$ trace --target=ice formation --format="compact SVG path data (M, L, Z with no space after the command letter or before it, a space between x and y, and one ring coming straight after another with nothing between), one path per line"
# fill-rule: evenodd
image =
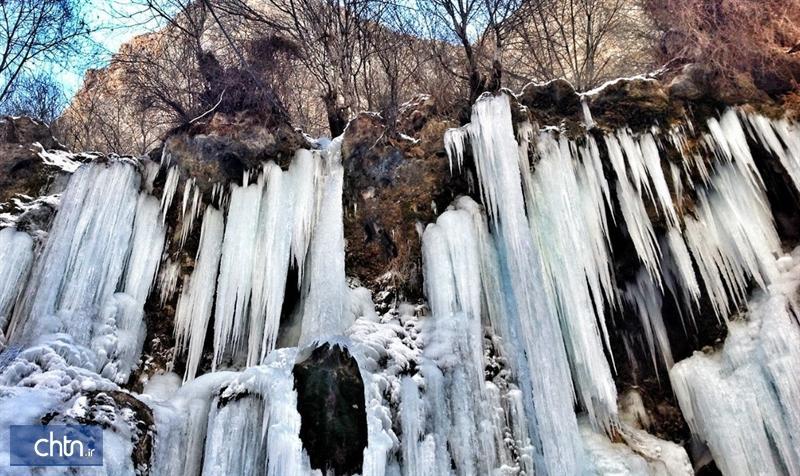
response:
M189 381L195 377L200 359L212 309L222 246L224 225L222 214L216 208L208 207L205 211L202 224L200 241L194 269L191 275L184 278L183 291L178 301L175 316L176 354L187 351L186 367L184 379Z
M29 271L33 258L33 248L34 244L32 238L26 233L18 231L13 228L5 228L0 231L0 262L3 266L0 270L0 331L4 331L9 321L10 313Z
M478 194L458 198L427 227L420 226L425 303L399 303L379 316L369 290L346 278L341 137L316 150L299 150L286 170L271 162L244 173L240 184L214 184L208 193L165 154L161 163L119 158L76 166L48 233L36 234L10 227L0 230L0 324L7 338L0 356L0 419L4 424L85 421L104 426L108 443L105 473L125 475L146 470L155 475L317 475L300 437L301 417L291 369L318 345L341 345L356 360L364 385L367 438L362 467L363 476L570 474L692 474L685 449L646 433L653 421L641 395L629 388L618 398L612 344L619 319L632 317L621 337L632 367L643 350L664 386L671 385L695 439L706 446L724 474L800 474L800 330L797 295L800 284L800 251L784 257L752 144L773 155L800 189L800 132L794 123L731 109L701 124L687 123L666 128L602 130L583 101L587 133L579 138L528 122L514 125L510 99L504 94L483 96L474 106L471 123L444 135L453 175L476 167ZM142 430L131 409L120 408L111 397L149 368L139 360L146 339L145 308L175 306L174 371L150 376L141 395L129 392L153 413L151 460L134 469L131 454ZM708 308L729 329L725 345L674 363L666 304L673 298L687 336L696 331L696 319ZM618 277L614 268L615 239L631 249L633 269ZM8 460L6 433L0 432L0 465ZM694 206L682 204L689 192Z

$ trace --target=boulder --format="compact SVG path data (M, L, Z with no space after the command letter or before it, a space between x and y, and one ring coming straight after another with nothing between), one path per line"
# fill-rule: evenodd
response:
M325 344L314 349L306 359L295 364L293 371L296 391L298 395L297 404L301 419L300 437L313 469L320 469L325 474L348 475L362 473L363 452L367 444L367 428L364 386L357 362L343 346Z

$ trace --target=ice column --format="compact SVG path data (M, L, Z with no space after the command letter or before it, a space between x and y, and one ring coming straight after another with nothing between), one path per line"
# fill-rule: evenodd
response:
M341 334L353 323L345 319L346 296L347 288L345 279L342 195L343 179L343 171L339 149L341 138L337 138L324 153L325 169L319 180L322 180L318 218L315 224L306 263L302 294L303 318L300 342L301 347L319 338Z
M26 233L10 228L0 229L0 333L4 332L9 321L11 311L27 276L33 259L33 250L34 244L32 238Z
M519 370L530 376L535 414L530 416L531 434L539 434L541 442L541 469L552 474L576 474L582 470L584 457L573 407L574 396L568 360L558 319L550 310L538 251L535 247L528 228L519 169L517 143L514 137L509 100L504 94L496 97L484 96L474 105L472 119L468 129L483 196L499 238L500 255L507 268L513 305L520 324L519 347L527 352L527 368Z
M797 320L798 304L796 294L800 281L799 252L795 250L788 270L778 277L768 291L758 291L749 304L749 311L744 319L731 321L728 326L729 332L723 348L711 354L697 352L691 357L676 364L669 374L683 414L693 433L707 444L720 470L728 475L767 474L800 474L800 468L800 377L800 326Z
M107 164L96 163L80 167L73 175L63 195L59 211L55 218L46 244L39 257L20 303L15 309L10 338L20 341L27 341L37 335L55 332L69 332L79 344L88 345L90 338L91 320L105 301L114 293L123 273L129 252L140 178L134 166L125 161L114 161Z
M214 207L207 207L203 219L199 246L194 269L191 276L184 279L183 291L178 301L175 316L176 353L187 351L187 359L184 380L192 380L195 376L202 352L209 321L212 311L224 230L222 213Z
M263 188L263 183L241 186L233 185L224 237L217 289L214 328L214 348L213 369L220 363L228 351L234 359L244 347L243 339L248 333L248 311L253 280L252 264L255 259L260 207Z
M541 133L536 142L536 170L525 189L530 225L530 230L540 251L550 296L551 312L560 318L580 400L588 412L594 427L610 430L616 419L616 389L607 360L603 351L603 339L610 350L603 309L605 297L611 292L605 288L610 280L608 265L609 251L600 213L604 214L601 191L593 186L605 177L595 177L594 184L585 179L595 171L585 169L583 164L573 159L573 151L577 152L566 139L556 140L548 133ZM522 172L524 177L528 166L527 158ZM601 338L598 321L604 334Z

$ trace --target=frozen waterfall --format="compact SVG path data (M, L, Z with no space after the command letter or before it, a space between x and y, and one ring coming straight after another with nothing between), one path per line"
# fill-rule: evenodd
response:
M424 300L408 302L373 299L371 285L347 276L346 252L362 244L347 240L347 144L342 136L320 150L299 150L283 163L264 162L230 183L202 183L165 152L163 161L117 157L91 161L73 170L47 230L34 236L24 226L0 229L0 422L7 424L89 424L104 428L106 465L87 474L323 476L337 471L317 464L319 456L302 437L318 423L309 409L343 404L362 418L319 426L328 446L346 445L337 430L360 432L355 466L363 476L578 475L587 474L680 475L694 472L684 443L663 440L645 390L652 387L675 397L696 449L707 451L723 474L800 474L800 249L789 251L776 225L764 160L773 160L800 194L800 127L788 119L771 119L746 109L730 109L699 122L606 129L583 102L584 129L573 132L520 119L515 99L506 93L486 94L474 104L470 123L444 134L450 172L478 185L476 194L458 196L429 224L418 223ZM298 385L298 369L322 348L334 349L348 364L351 403L332 390L344 369L335 361L306 387ZM709 321L724 331L715 348L694 346L693 338ZM0 432L0 473L9 465L8 431ZM632 372L634 383L616 379L623 370ZM7 474L28 474L21 467Z

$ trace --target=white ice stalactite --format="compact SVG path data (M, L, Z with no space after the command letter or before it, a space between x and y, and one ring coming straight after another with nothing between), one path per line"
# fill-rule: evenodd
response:
M303 315L300 342L301 347L320 338L342 334L353 323L346 318L345 312L347 287L345 278L344 259L343 211L342 204L343 171L339 149L341 139L337 138L324 153L325 157L324 171L319 179L321 189L318 218L314 227L307 257L303 281L302 297Z
M625 134L606 135L605 140L610 161L617 177L616 188L616 194L628 232L640 260L654 279L659 280L658 270L660 258L660 253L652 223L647 213L642 190L650 191L640 153L635 153L637 149L629 135ZM623 156L623 144L628 144L626 148ZM630 166L631 175L627 170Z
M199 476L203 468L203 457L210 410L212 402L221 389L236 378L239 373L233 372L216 372L203 375L180 387L180 376L156 375L148 382L140 399L152 408L156 429L154 443L155 450L153 456L151 474L169 476L174 475ZM178 381L171 383L173 379Z
M187 351L186 371L183 380L191 380L195 376L202 352L209 321L213 310L214 296L221 253L224 229L222 213L214 207L208 207L205 212L202 223L200 241L194 269L191 276L184 279L183 290L177 304L175 316L176 353Z
M13 228L5 228L0 230L0 333L4 332L8 323L14 303L19 295L27 277L33 258L34 241L27 233L19 231Z
M170 207L171 207L173 199L177 189L180 178L180 170L178 166L173 166L168 169L160 203L161 209L162 222L166 220L166 216Z
M556 474L575 474L584 467L584 456L572 403L574 399L568 360L558 317L550 311L539 254L528 228L520 174L518 146L514 136L509 100L504 94L496 97L485 96L474 104L469 136L481 186L481 191L498 235L500 255L507 268L510 300L513 304L519 330L517 346L526 351L527 367L519 371L530 376L534 414L529 416L531 434L538 434L541 446L537 461L541 470Z
M276 342L290 259L290 248L292 236L293 189L290 174L284 174L276 164L270 162L264 166L262 177L264 189L258 223L257 235L261 240L256 246L253 273L252 295L250 308L247 365L254 365L262 361L274 347Z
M800 326L797 319L797 290L800 285L800 250L795 250L784 273L777 277L767 290L758 290L748 305L749 310L743 318L731 321L728 326L728 334L723 348L713 353L696 352L693 356L676 364L670 373L672 385L684 416L694 434L707 444L719 469L727 475L770 474L800 474L800 409L797 404L800 399Z
M774 262L774 254L781 248L763 190L754 186L752 180L742 174L742 169L731 164L721 164L711 179L709 190L699 190L696 211L697 218L687 217L685 221L685 236L687 245L696 263L705 288L718 316L726 318L731 313L730 302L737 306L743 302L749 277L763 288L775 278L777 272Z
M297 151L289 169L294 195L292 226L292 253L293 263L298 267L298 286L302 281L306 257L316 217L318 188L320 187L322 160L320 153L302 149Z
M449 210L440 216L436 223L428 226L423 237L423 258L426 294L431 308L431 315L424 323L425 346L422 373L430 390L425 396L434 423L435 461L440 474L445 474L450 460L455 461L457 474L489 474L495 466L495 450L491 432L483 431L492 424L489 416L483 374L483 363L481 311L480 256L470 214L463 210Z
M165 241L165 229L159 218L160 207L158 199L146 193L141 193L138 200L132 238L131 240L132 248L125 275L124 292L131 296L143 306L152 287L158 270Z
M199 187L195 183L195 179L191 178L186 181L184 187L181 212L181 223L179 247L182 249L189 235L193 230L195 221L200 214L202 202L202 193Z
M248 329L248 316L253 277L252 264L255 258L259 216L263 183L240 186L236 185L232 187L222 250L216 298L214 325L214 346L213 369L221 363L227 352L235 361L237 354L243 349Z
M566 139L557 140L549 133L541 133L536 142L536 169L532 179L522 181L529 184L524 191L529 212L530 230L538 246L551 296L551 312L559 315L580 401L587 410L593 425L610 430L616 419L616 389L608 362L604 354L603 346L610 348L603 309L605 292L601 289L609 278L607 238L597 211L604 213L600 190L592 189L592 183L580 183L591 171L581 174L576 169L583 165L573 159L573 152L577 152ZM529 165L525 162L522 176ZM602 176L594 180L606 180Z
M92 334L91 347L97 354L98 372L104 377L121 384L127 381L132 371L136 368L145 337L146 329L144 322L142 304L127 293L116 293L106 300L91 330Z
M694 270L691 256L683 237L678 229L672 227L663 238L661 248L664 253L664 257L662 261L662 275L664 283L675 299L685 332L687 331L686 318L684 314L684 309L688 311L692 324L695 324L694 311L699 308L701 292L700 285Z
M101 375L119 383L125 382L136 367L146 334L143 309L155 279L161 258L165 240L165 230L160 218L160 205L158 199L142 192L139 196L131 241L131 252L124 278L122 292L116 293L105 302L93 330L92 346L98 354L101 364Z
M104 302L113 295L121 279L129 252L138 194L139 176L134 165L121 161L115 161L107 164L92 164L82 167L74 173L62 198L60 209L55 218L46 243L36 263L23 295L15 309L10 332L12 340L29 341L37 335L55 332L68 332L80 344L89 345L93 318L97 315Z
M271 476L300 476L313 474L299 436L301 421L297 408L297 398L292 371L298 349L279 349L272 353L264 365L248 368L229 383L211 405L203 464L203 474L211 476L222 474L234 476L245 476L256 473Z
M756 137L761 144L779 158L780 162L787 171L796 188L800 191L800 129L797 123L784 119L771 119L755 113L750 113L745 115L755 132Z
M159 298L159 302L162 307L172 299L177 289L179 274L180 276L180 263L175 262L168 258L161 267L158 279Z
M646 270L640 269L634 281L626 285L622 295L639 318L642 325L654 368L658 375L658 367L656 363L657 355L661 357L667 370L673 366L674 361L662 314L662 297L661 292L655 285Z
M454 171L453 160L455 159L457 171L461 171L463 165L463 161L465 142L469 136L466 128L459 128L457 129L449 129L445 132L444 139L445 148L447 152L448 156L450 171L452 174Z
M706 136L706 140L715 152L718 158L735 166L743 177L747 178L754 189L763 188L764 184L754 162L743 127L734 109L727 109L719 119L711 118L706 122L711 136Z

